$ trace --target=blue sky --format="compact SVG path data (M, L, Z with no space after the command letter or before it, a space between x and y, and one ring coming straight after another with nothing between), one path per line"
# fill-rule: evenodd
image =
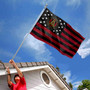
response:
M89 69L90 63L90 0L32 0L0 0L0 60L2 60L4 62L8 62L14 55L19 46L26 35L31 29L34 23L44 7L47 2L48 4L48 8L55 14L63 19L67 22L83 36L85 37L85 39L75 56L71 59L59 53L57 50L50 46L36 39L32 36L30 35L28 36L20 50L14 60L17 62L30 62L47 61L56 67L57 65L60 69L60 72L64 74L67 79L67 82L71 82L74 86L74 90L76 90L76 88L80 83L82 80L86 79L90 79L90 67Z

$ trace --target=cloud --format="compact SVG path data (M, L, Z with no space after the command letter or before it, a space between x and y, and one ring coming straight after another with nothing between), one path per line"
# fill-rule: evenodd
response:
M56 3L60 0L34 0L35 3L38 3L42 5L47 5L45 4L51 5Z
M23 48L23 50L27 50L28 53L30 53L31 57L38 61L51 61L49 60L53 59L52 54L47 48L44 42L42 42L36 39L32 36L29 34L27 38L23 44L24 45L20 48ZM10 34L13 35L13 39L14 37L17 41L18 39L18 44L21 44L21 41L25 38L25 34L29 32L32 28L30 28L34 25L33 24L37 18L35 15L34 18L29 18L26 22L22 22L12 30L9 31ZM9 59L11 59L14 55L14 54L8 51L0 49L0 55L2 56L6 56L4 57L8 58L7 63ZM17 56L16 55L15 60L20 60L21 61L22 60L21 57ZM14 35L13 33L14 31ZM35 53L32 53L33 52Z
M59 0L34 0L34 2L39 4L45 6L46 4L48 4L48 6L52 7L52 9L55 14L55 10L56 10L57 4L58 4ZM52 7L53 6L53 7Z
M3 56L7 58L7 59L3 61L8 62L10 58L11 60L12 58L14 55L14 54L8 51L1 49L0 50L0 54L2 58ZM17 56L16 55L15 59L18 63L18 60L21 60L21 57Z
M49 60L53 59L52 54L47 48L48 47L46 47L44 42L38 40L31 35L29 34L24 43L22 47L29 52L27 53L30 53L30 56L31 54L34 59L35 57L35 60L40 61L51 61ZM15 30L15 34L14 32L15 37L19 37L17 38L21 40L20 41L24 39L25 38L27 34L26 33L31 30L30 28L34 25L31 23L34 23L34 19L36 18L32 19L34 18L30 19L31 20L26 22L20 23L22 24L18 26L20 27L15 27L17 28L13 31L11 31L12 34Z
M73 83L73 88L78 88L78 87L81 83L81 81L78 81Z
M27 47L28 48L32 51L34 52L34 56L37 61L48 61L52 59L54 57L51 56L51 52L47 49L44 42L40 41L33 37L34 36L29 35L28 38L27 37L24 47L25 45L25 49Z
M86 0L85 2L84 0L84 5L86 5L85 9L85 13L84 11L86 18L85 16L85 20L83 21L85 21L83 27L82 25L83 29L83 32L82 32L85 38L85 40L80 47L78 51L78 54L82 57L80 58L84 58L83 59L90 55L90 0Z
M81 4L81 0L67 0L67 5L70 6L79 6Z
M86 6L86 13L85 11L86 16L85 25L84 24L85 33L88 40L90 37L90 0L85 0L87 1Z
M82 44L78 51L78 54L82 57L80 58L84 58L88 56L89 54L90 56L90 39L87 41L86 41L83 43Z
M90 0L87 0L87 10L86 17L87 15L87 19L90 23Z
M71 71L68 71L64 73L64 77L66 78L67 83L74 81L71 79Z
M72 75L71 71L66 71L64 74L65 79L66 77L66 82L69 83L71 82L73 86L73 89L76 89L81 83L81 81L76 81L77 77L76 79L76 76L72 76Z

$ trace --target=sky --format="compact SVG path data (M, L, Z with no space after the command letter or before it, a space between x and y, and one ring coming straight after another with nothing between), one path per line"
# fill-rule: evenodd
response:
M46 61L53 65L54 67L58 66L60 69L60 73L65 75L63 76L66 77L66 81L69 83L70 82L72 83L74 88L73 90L77 90L78 85L80 84L82 80L89 79L90 81L90 67L89 69L90 63L90 0L0 0L0 60L2 60L4 62L9 62L10 59L12 59L16 51L20 45L22 41L31 30L33 26L39 15L43 9L46 3L48 4L47 8L55 14L67 22L77 31L84 37L85 37L85 39L81 45L75 56L71 59L65 56L60 53L54 48L34 38L33 36L29 35L28 36L24 42L22 46L16 56L14 60L16 62L35 62Z

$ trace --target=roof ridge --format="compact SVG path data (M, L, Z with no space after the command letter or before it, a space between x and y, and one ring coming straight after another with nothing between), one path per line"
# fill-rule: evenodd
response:
M15 62L19 68L28 67L35 66L48 65L50 64L46 61L41 61L43 62ZM0 62L0 69L5 69L5 67L14 68L10 63L4 62Z

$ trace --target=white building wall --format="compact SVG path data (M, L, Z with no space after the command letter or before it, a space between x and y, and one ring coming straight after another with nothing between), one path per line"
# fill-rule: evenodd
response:
M25 72L24 71L24 75L27 83L27 90L61 90L58 86L53 80L54 79L50 78L51 79L51 83L50 87L47 87L43 82L41 79L40 74L40 70L35 71ZM10 90L8 87L7 81L7 77L5 74L4 76L0 76L0 90ZM13 75L12 76L13 78Z
M27 89L30 90L62 90L57 86L59 85L55 85L57 84L52 80L54 79L50 78L51 79L51 83L50 87L47 87L43 82L41 79L40 72L40 70L36 70L38 71L28 72L24 73L25 77L26 77L27 85Z
M7 76L5 74L4 76L0 76L0 90L10 90L8 87L7 80Z

